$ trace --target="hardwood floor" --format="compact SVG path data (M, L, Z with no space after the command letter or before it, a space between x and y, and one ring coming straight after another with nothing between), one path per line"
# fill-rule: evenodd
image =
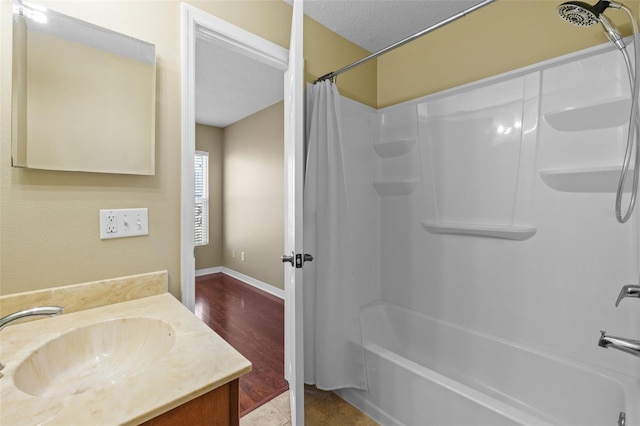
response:
M288 389L288 384L284 378L284 301L278 298L224 274L218 273L196 278L196 295L195 314L251 362L253 367L250 373L240 378L239 391L240 416L245 415Z

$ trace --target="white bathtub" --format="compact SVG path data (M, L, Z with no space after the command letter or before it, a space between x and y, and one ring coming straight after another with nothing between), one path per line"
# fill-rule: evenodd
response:
M364 308L361 315L365 345L369 391L341 390L338 394L384 425L430 426L435 425L581 425L617 425L619 412L626 412L626 426L640 426L640 383L631 379L597 371L593 368L496 337L461 327L449 322L391 304L380 303Z

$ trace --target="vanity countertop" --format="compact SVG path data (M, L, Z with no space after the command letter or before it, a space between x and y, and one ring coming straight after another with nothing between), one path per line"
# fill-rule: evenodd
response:
M0 361L5 364L0 381L0 425L97 425L138 424L170 410L240 377L251 370L251 363L197 318L169 293L165 293L39 320L11 325L0 332ZM143 364L133 374L112 376L108 383L70 395L55 396L32 396L18 389L14 381L15 371L25 359L47 342L75 329L107 321L126 318L143 318L160 320L168 324L175 334L175 341L170 350Z

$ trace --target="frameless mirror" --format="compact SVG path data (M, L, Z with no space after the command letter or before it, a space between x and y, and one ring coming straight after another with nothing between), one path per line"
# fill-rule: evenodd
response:
M39 169L149 175L155 175L155 45L129 37L27 2L14 0L13 9L12 152L12 166Z

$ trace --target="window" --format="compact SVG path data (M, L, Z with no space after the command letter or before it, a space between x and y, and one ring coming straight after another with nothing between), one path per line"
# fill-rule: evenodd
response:
M208 215L209 211L209 190L208 185L209 179L208 152L200 151L195 151L195 171L194 176L195 202L194 227L195 231L194 236L194 242L195 246L201 246L208 245L209 239L209 230L208 232L209 219Z

